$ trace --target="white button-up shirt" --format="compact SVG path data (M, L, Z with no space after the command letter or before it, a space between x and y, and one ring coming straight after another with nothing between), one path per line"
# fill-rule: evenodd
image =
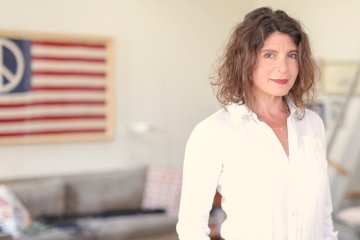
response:
M220 110L197 125L190 136L186 147L183 171L183 183L179 218L177 229L180 240L209 240L208 218L216 188L222 193L222 206L227 216L221 228L222 237L228 240L337 240L337 233L333 231L333 225L331 217L332 207L327 173L326 146L323 123L319 116L310 110L306 110L304 118L298 120L298 110L290 103L290 114L287 120L288 132L289 156L287 156L281 144L271 128L263 122L259 121L256 115L248 110L247 106L236 104L232 104Z

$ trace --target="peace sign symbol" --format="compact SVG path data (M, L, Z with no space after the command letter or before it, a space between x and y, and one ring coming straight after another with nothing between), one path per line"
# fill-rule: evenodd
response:
M10 92L12 90L20 83L24 73L25 68L25 64L24 57L19 47L13 42L4 38L0 38L0 93ZM4 57L3 52L4 48L6 48L12 53L15 58L16 63L17 66L15 72L13 72L6 66L4 62L3 63Z

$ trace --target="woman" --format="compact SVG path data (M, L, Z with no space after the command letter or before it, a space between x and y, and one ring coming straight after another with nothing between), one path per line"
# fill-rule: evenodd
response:
M259 8L247 14L245 18L235 29L227 46L217 77L213 83L217 92L217 97L225 107L197 125L193 131L188 141L185 154L182 195L177 229L180 240L209 240L208 222L209 214L216 189L222 194L222 206L227 216L221 230L222 237L229 240L337 240L337 233L333 231L333 225L331 217L332 207L327 173L326 148L323 123L317 114L305 108L313 99L315 65L311 53L309 41L299 22L288 16L284 11L267 8Z

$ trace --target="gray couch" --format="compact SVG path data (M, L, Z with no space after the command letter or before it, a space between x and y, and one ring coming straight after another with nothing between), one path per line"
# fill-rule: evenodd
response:
M8 186L23 203L30 213L32 217L46 223L45 228L22 235L19 240L151 240L178 240L175 230L177 218L160 211L144 211L141 207L146 178L146 167L141 168L130 169L113 172L51 177L11 181L0 181L0 183Z

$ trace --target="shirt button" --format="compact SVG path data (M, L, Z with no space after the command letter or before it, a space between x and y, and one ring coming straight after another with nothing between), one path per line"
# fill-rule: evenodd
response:
M291 217L296 217L296 212L292 212L291 215Z

